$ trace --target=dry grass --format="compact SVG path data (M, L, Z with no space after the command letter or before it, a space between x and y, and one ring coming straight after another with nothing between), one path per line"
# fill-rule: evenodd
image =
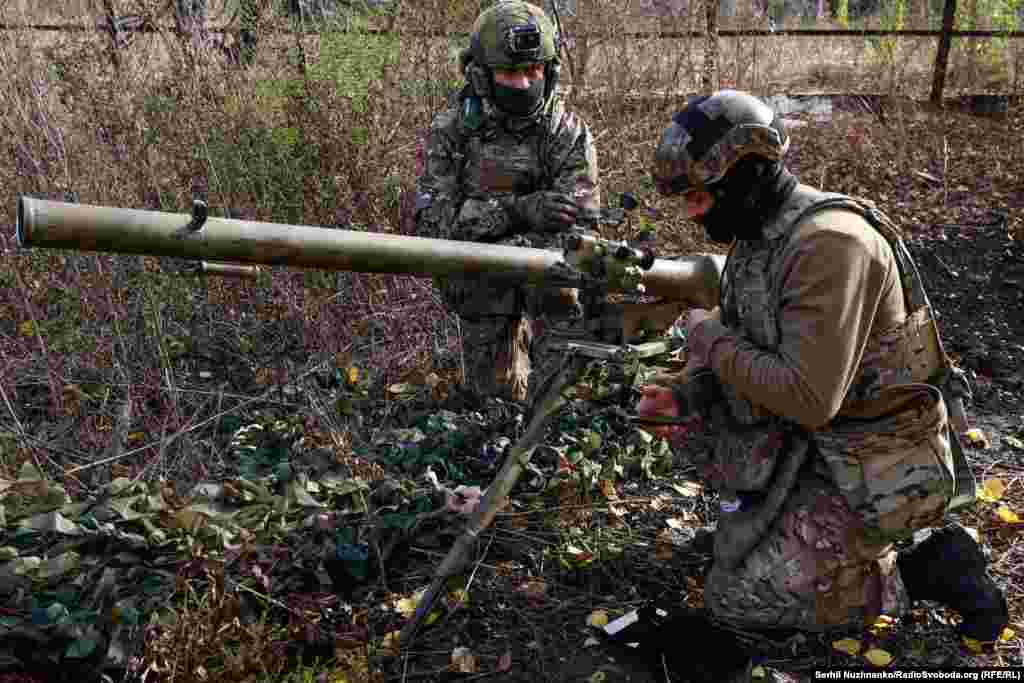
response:
M110 476L110 467L88 468L113 445L116 417L128 398L136 405L132 447L116 463L123 476L190 482L209 474L211 457L222 447L203 425L214 415L271 400L289 402L274 389L317 368L360 366L374 391L430 365L459 345L451 322L425 279L299 272L276 268L256 282L198 281L179 275L173 261L17 250L13 242L14 201L25 192L60 198L71 192L88 204L185 211L194 196L206 197L214 211L248 218L410 234L411 200L423 135L458 76L455 57L462 41L424 39L406 31L468 26L479 5L432 0L403 9L397 37L338 31L328 40L286 33L287 22L267 11L258 59L250 69L238 68L220 48L167 33L138 37L115 53L104 33L47 34L7 33L0 47L0 123L8 153L0 164L0 200L8 209L0 265L0 385L5 391L2 426L18 445L0 453L0 476L35 458L77 492L92 490ZM1006 120L993 122L890 105L878 115L839 115L827 126L795 129L794 168L810 183L879 197L909 225L956 220L979 208L983 198L950 203L959 186L1022 197L1019 110ZM652 146L682 94L696 90L703 43L624 40L612 0L599 0L591 14L565 20L570 36L585 26L598 37L570 44L575 70L563 70L573 106L590 124L597 138L605 201L613 205L623 191L634 191L660 216L654 224L665 252L710 248L671 203L656 196L646 174ZM859 38L765 39L723 42L720 83L767 94L780 90L856 91L923 95L930 86L932 42L904 39L883 50ZM970 84L1021 94L1021 41L988 53L957 48L949 81L952 90ZM194 596L183 589L179 618L153 643L154 661L173 666L177 629L213 619L226 606L224 595ZM341 428L327 409L295 399L315 429ZM135 0L124 8L160 21L167 17L166 2ZM944 178L928 197L907 175L917 169ZM87 10L31 16L32 20L96 21ZM696 20L683 16L647 22L665 31L690 29ZM25 2L3 5L4 20L26 20ZM1014 567L1019 548L1007 538L998 561ZM266 633L231 632L238 643L257 643ZM195 631L197 653L213 644L208 631ZM629 223L619 236L630 237L651 219ZM1022 593L1014 588L1014 613L1019 616Z

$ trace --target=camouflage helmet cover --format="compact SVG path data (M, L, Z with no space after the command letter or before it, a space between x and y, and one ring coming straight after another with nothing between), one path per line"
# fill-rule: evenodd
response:
M519 0L502 0L480 14L472 28L470 53L477 63L493 68L516 68L532 64L549 62L557 57L557 31L541 7Z
M723 90L708 96L691 99L687 106L673 117L672 123L665 129L655 154L653 176L660 193L675 194L706 188L721 180L736 162L749 155L757 155L773 161L783 159L789 147L789 138L780 120L769 106L754 96L741 91Z

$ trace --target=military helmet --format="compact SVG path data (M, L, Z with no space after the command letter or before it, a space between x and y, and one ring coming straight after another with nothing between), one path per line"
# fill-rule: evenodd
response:
M520 0L502 0L480 14L472 28L470 54L478 64L492 68L516 68L532 64L550 62L558 57L558 34L551 21L540 7Z
M656 151L653 174L659 193L676 194L699 189L712 189L739 160L750 155L756 155L771 161L782 161L789 147L789 138L780 119L767 104L750 94L733 90L721 90L709 96L692 98L684 109L674 115L671 124L665 129Z

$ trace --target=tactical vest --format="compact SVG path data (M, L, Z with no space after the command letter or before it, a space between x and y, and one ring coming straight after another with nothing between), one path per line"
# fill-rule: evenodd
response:
M895 225L870 202L799 185L772 222L764 226L764 240L737 242L730 253L723 276L721 291L722 321L760 347L773 350L779 346L778 301L782 265L779 257L799 223L814 213L828 209L854 210L884 237L896 258L907 314L904 324L870 337L852 385L835 419L810 435L814 467L836 483L865 524L865 532L881 542L901 538L920 528L938 523L945 512L974 501L974 481L955 435L948 425L947 403L957 405L970 391L943 350L921 277ZM783 436L799 427L738 395L730 386L722 387L732 428L720 441L716 461L745 463L736 490L774 488L782 482L769 482L776 462L770 445L780 443ZM874 409L881 405L899 406L893 412L880 415Z

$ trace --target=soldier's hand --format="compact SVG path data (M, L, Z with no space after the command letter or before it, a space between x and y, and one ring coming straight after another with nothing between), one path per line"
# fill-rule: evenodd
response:
M517 217L529 225L531 229L543 232L558 232L570 228L576 221L578 214L578 205L569 197L562 193L546 191L538 191L518 198L516 202Z
M671 389L663 386L647 384L641 387L642 396L637 408L637 414L642 417L680 417L680 408ZM641 423L641 428L657 437L668 438L685 431L685 426L680 424L659 425Z

